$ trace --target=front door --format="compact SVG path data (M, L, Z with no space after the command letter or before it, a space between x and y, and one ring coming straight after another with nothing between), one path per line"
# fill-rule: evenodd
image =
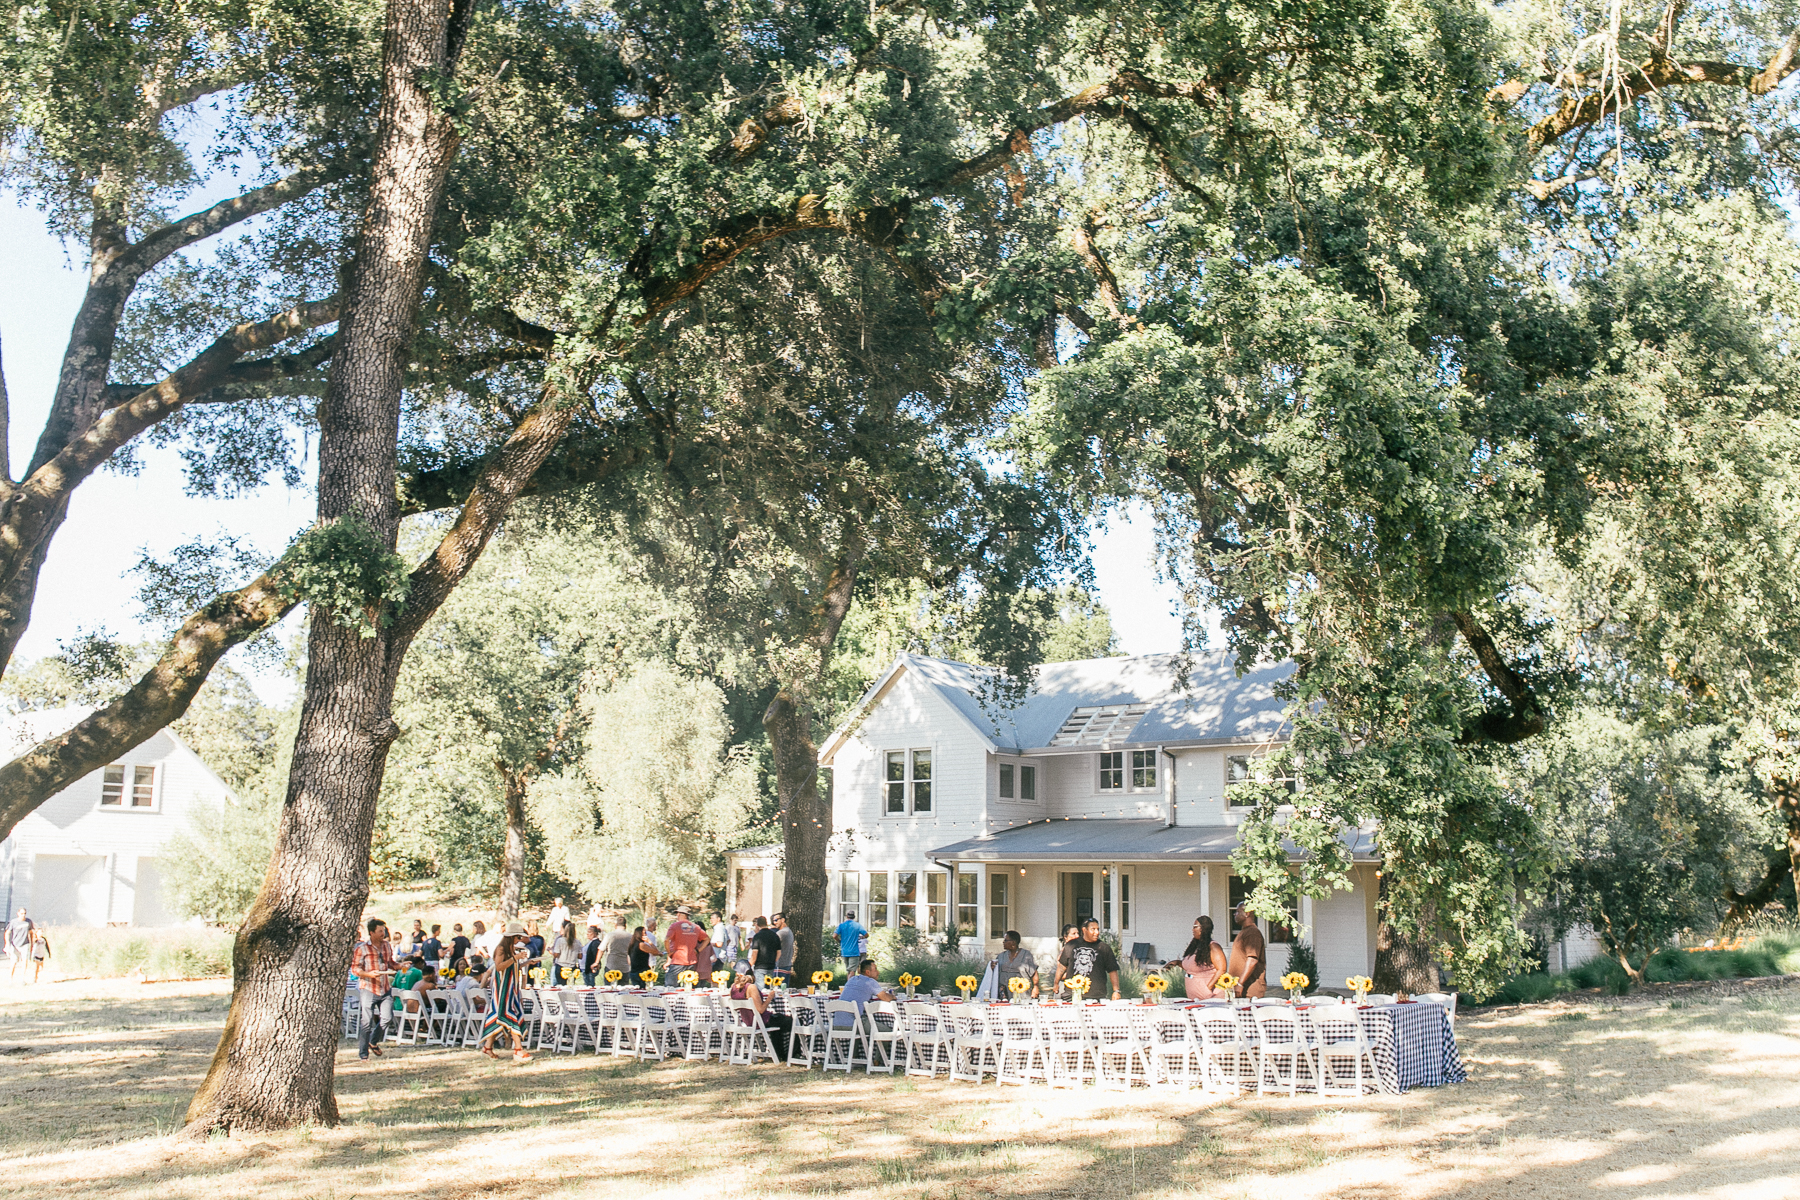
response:
M1059 874L1059 915L1057 932L1059 937L1063 928L1070 924L1080 925L1095 914L1095 874L1091 872L1063 872Z

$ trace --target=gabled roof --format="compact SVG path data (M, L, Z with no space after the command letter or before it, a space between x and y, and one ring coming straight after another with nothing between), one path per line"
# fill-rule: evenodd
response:
M931 688L994 749L1007 753L1054 752L1066 746L1167 746L1257 743L1282 736L1284 703L1274 690L1295 668L1289 661L1257 666L1239 679L1234 655L1223 653L1190 657L1186 688L1179 687L1180 656L1172 654L1105 658L1040 665L1029 695L1016 707L1004 710L980 697L997 675L993 668L915 655L902 655L865 694L851 718L824 744L820 760L826 763L903 674L911 673Z
M28 710L8 715L0 715L0 751L9 760L52 738L70 731L94 712L94 708L86 706L67 706L50 709ZM202 757L172 727L164 726L136 745L127 749L121 757L130 756L159 734L166 735L175 749L191 758L218 786L222 792L236 801L236 794Z
M1225 862L1239 845L1239 835L1234 825L1169 826L1161 819L1109 819L1051 818L946 845L928 852L928 859L971 862ZM1378 857L1373 833L1347 829L1342 837L1356 862L1375 862ZM1290 861L1299 861L1300 851L1296 844L1283 840Z

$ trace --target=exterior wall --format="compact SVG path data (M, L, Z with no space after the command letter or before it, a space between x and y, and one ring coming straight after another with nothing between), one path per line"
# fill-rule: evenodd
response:
M1356 867L1352 874L1358 886L1354 891L1337 891L1312 901L1312 929L1309 938L1319 965L1315 986L1342 988L1349 976L1371 974L1373 967L1373 930L1371 925L1373 872L1367 867Z
M158 769L156 806L152 810L99 809L104 771L95 771L70 785L20 822L9 840L11 867L3 881L8 911L27 906L42 923L93 926L109 924L170 925L178 920L164 905L156 859L169 837L189 827L192 816L202 809L214 809L227 801L228 789L194 754L164 730L116 760L128 766L155 765Z
M1160 786L1151 791L1100 791L1098 749L1085 749L1075 753L1038 756L1031 760L1040 765L1039 791L1046 797L1047 811L1040 815L1053 817L1158 818L1166 816L1166 799ZM1168 761L1165 755L1162 766L1166 770Z

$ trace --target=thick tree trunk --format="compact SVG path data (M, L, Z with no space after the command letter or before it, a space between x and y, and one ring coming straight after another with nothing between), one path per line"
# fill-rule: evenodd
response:
M526 816L525 799L527 780L526 774L500 767L506 822L505 842L500 881L500 916L505 920L516 919L521 909L525 866L525 830Z
M812 736L811 688L827 669L835 639L852 602L862 554L853 550L842 553L826 582L819 602L810 613L812 626L802 639L816 654L817 674L803 689L784 683L764 713L763 725L770 738L783 831L785 877L781 907L795 939L794 971L801 980L820 968L827 895L827 850L832 831L830 802L818 789L817 748Z
M1424 942L1409 938L1392 925L1383 922L1378 926L1375 968L1372 978L1375 991L1387 993L1402 991L1415 995L1440 990L1440 977L1437 966Z
M234 994L227 1025L205 1080L187 1112L189 1131L282 1128L305 1122L335 1123L334 1071L343 980L368 890L368 862L378 791L390 744L398 732L389 706L409 635L394 623L370 638L316 608L310 622L308 672L300 726L273 861L234 947ZM383 91L369 205L353 259L326 402L320 407L319 519L361 518L391 550L397 538L396 458L404 351L412 336L434 216L459 137L425 89L430 75L452 71L468 12L443 0L389 0L383 55Z

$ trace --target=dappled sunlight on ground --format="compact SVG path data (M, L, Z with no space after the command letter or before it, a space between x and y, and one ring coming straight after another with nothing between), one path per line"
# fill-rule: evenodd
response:
M1195 1094L1071 1092L903 1079L675 1063L644 1067L583 1054L514 1067L469 1052L395 1047L386 1059L359 1063L352 1049L339 1054L341 1126L185 1144L168 1138L212 1051L227 997L217 984L144 997L125 987L49 997L0 992L0 1197L112 1196L159 1200L320 1196L576 1197L603 1190L636 1196L1055 1196L1097 1193L1149 1198L1210 1193L1459 1200L1616 1196L1628 1200L1705 1196L1776 1200L1800 1196L1800 988L1668 1003L1557 1005L1463 1016L1457 1026L1470 1083L1401 1097L1215 1100Z

